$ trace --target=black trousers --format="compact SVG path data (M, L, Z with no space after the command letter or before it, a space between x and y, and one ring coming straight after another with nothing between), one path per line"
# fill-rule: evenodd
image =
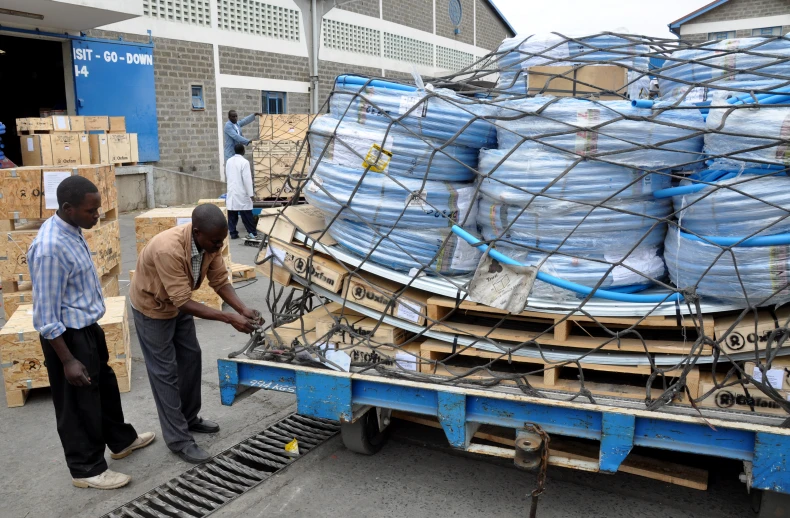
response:
M91 381L90 387L78 387L70 384L65 377L62 363L48 340L40 337L47 368L57 423L57 428L65 454L67 464L73 478L89 478L100 474L108 469L104 456L106 446L114 453L119 453L130 445L138 437L133 425L125 423L117 380L114 372L108 365L109 356L104 332L97 323L82 329L67 329L62 336L72 355L86 367Z
M244 210L236 211L228 210L228 219L230 236L234 238L238 237L237 225L239 216L240 214L244 226L247 232L253 234L257 234L254 222L254 218L252 210Z

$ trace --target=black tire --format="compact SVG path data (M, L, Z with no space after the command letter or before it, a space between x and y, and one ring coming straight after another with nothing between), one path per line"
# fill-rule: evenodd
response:
M379 425L378 413L374 407L362 416L354 423L341 423L341 438L346 448L356 453L367 455L372 455L380 451L387 440L389 427L381 431Z

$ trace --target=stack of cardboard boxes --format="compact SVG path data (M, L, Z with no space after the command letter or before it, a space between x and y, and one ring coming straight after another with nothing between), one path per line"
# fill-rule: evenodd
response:
M137 133L126 133L125 117L89 116L63 116L57 115L44 118L31 118L17 119L17 133L20 137L23 165L28 166L68 166L94 164L111 164L134 163L139 161Z
M259 116L259 140L255 142L253 148L255 196L262 199L273 198L287 199L292 197L296 189L304 180L309 172L308 147L304 141L310 124L315 116L300 114L280 114Z

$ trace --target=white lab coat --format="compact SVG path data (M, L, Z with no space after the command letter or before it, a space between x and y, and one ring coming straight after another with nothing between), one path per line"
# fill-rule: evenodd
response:
M226 208L233 211L244 210L253 210L253 205L251 198L254 194L252 178L249 161L241 155L235 155L227 161L226 168L227 189Z

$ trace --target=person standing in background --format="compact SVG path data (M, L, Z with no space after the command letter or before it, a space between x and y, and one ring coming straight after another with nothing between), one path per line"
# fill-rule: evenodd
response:
M109 470L104 455L108 446L113 459L120 459L149 444L156 438L153 432L137 433L131 424L125 423L117 379L113 370L108 364L109 356L104 332L97 322L105 314L105 306L99 279L88 246L81 229L90 229L98 223L101 197L96 186L85 177L71 176L62 181L57 188L58 212L43 224L28 252L33 294L33 324L39 333L54 405L58 431L74 486L81 488L114 489L125 486L131 480L130 476Z
M235 144L235 155L226 162L226 174L227 186L226 207L228 215L229 230L231 239L238 239L239 235L237 228L239 214L247 233L246 239L257 239L257 234L252 213L254 196L252 176L248 160L244 157L245 149L242 144Z
M226 163L231 158L235 155L235 148L236 144L241 144L247 147L252 141L244 137L241 133L241 128L249 124L254 121L256 116L261 115L260 113L254 113L246 117L239 121L237 112L234 109L228 112L228 120L225 125L224 130L224 159Z

